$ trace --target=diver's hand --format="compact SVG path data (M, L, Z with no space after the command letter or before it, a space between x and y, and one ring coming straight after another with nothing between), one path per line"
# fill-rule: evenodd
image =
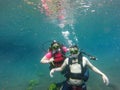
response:
M55 69L52 69L50 72L50 76L52 79L53 76L53 72L54 74Z
M98 60L96 57L92 56L90 56L90 60Z
M54 58L51 58L49 61L49 63L54 61Z
M52 58L48 60L46 60L46 63L50 63L54 61L54 59Z
M102 77L104 83L108 86L109 84L109 80L107 76L103 74Z

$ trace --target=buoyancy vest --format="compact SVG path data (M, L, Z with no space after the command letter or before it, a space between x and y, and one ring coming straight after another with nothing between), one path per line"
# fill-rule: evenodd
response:
M55 52L52 52L52 56L54 59L54 61L53 61L56 67L57 66L61 66L64 61L66 57L65 58L65 53L62 48L62 46L60 49Z
M72 62L72 60L75 58L70 56L68 61L69 73L69 77L75 79L81 79L85 81L87 81L89 77L89 71L87 67L85 66L84 68L82 62L82 56L83 58L82 53L81 53L76 57L78 60L78 62L77 63L81 65L81 70L82 68L81 73L74 73L70 72L70 65L74 64Z

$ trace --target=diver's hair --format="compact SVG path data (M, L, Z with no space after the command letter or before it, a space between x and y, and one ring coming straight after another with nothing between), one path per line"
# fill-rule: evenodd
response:
M68 48L75 48L79 49L77 45L73 45Z

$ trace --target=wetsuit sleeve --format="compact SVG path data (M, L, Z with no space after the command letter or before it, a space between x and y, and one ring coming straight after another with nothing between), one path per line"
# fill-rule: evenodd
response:
M45 57L48 59L52 58L52 54L53 53L49 52L47 53L46 53Z

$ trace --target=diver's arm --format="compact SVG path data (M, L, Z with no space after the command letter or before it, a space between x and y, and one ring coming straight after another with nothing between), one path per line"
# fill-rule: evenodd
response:
M53 77L53 73L56 71L61 71L66 67L68 60L68 59L67 57L61 67L51 69L50 74L51 77Z
M53 58L49 59L45 58L47 57L45 55L40 61L40 63L49 63L54 61L54 59Z
M87 66L91 68L90 69L102 76L103 81L107 86L109 84L109 80L107 76L101 71L93 65L91 64L87 58L84 58L86 61Z

